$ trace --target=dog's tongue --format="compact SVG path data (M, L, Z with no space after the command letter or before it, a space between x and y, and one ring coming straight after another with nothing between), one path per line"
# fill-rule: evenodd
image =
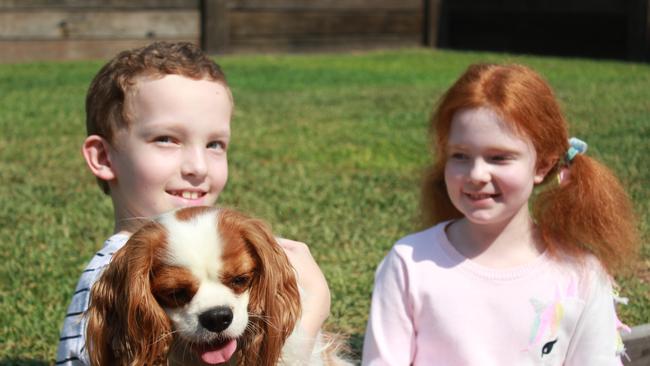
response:
M237 343L234 339L221 346L217 348L203 352L201 355L201 358L205 363L214 365L226 362L231 358L236 349Z

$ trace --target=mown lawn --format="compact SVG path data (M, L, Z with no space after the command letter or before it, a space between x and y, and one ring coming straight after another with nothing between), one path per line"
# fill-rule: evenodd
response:
M368 310L374 269L396 239L418 228L417 220L420 171L428 162L427 121L435 100L471 62L518 62L530 65L545 75L554 88L572 125L571 132L590 143L589 153L610 165L620 176L637 206L644 235L640 263L633 277L620 279L622 294L632 301L620 310L624 321L632 325L650 322L650 173L647 161L650 151L650 66L644 64L413 49L342 55L329 54L258 56L229 56L218 59L228 76L236 100L229 182L219 203L240 208L270 221L278 234L307 242L328 278L333 296L328 328L349 335L353 350L360 351ZM72 62L0 65L0 329L0 364L45 365L53 362L61 322L81 269L112 230L110 201L101 194L78 152L84 136L84 96L90 81L102 62Z

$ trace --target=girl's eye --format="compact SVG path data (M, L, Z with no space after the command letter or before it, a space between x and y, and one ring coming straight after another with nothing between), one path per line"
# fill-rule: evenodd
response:
M456 160L463 160L467 159L467 155L463 153L452 153L451 155L450 153L450 158Z
M207 146L207 148L221 151L225 151L226 149L226 145L224 142L220 141L211 141Z
M508 155L495 155L497 156L493 156L491 159L496 162L505 162L513 159L512 158L512 157Z

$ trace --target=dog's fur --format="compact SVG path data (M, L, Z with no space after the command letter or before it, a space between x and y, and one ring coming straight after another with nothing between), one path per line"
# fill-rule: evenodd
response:
M280 364L291 365L344 365L349 364L336 355L337 341L326 342L319 336L310 359L300 359L304 353L306 338L301 336L298 322L301 313L300 296L294 271L269 229L262 221L250 218L234 210L203 207L194 207L179 210L162 216L139 229L118 252L93 288L88 312L87 347L92 365L204 365L227 360L227 364L265 366Z

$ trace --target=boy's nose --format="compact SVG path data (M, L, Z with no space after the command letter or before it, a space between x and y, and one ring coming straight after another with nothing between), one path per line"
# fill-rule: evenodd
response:
M204 177L207 173L207 164L204 149L192 148L186 150L182 164L181 169L181 173L185 176Z
M487 163L481 159L475 159L471 165L470 170L468 175L470 180L475 183L479 183L486 182L490 180L490 176L489 167Z

